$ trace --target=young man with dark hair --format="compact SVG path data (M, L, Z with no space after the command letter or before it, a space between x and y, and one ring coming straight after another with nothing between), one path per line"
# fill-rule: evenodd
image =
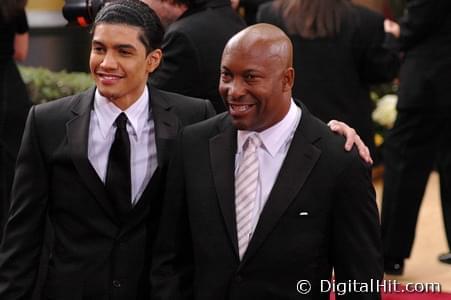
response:
M159 209L167 163L173 147L175 137L182 126L208 118L214 114L210 102L161 91L147 84L148 77L159 66L162 55L161 46L164 30L156 14L145 4L136 0L119 0L105 6L98 14L93 25L90 67L96 86L82 93L32 108L29 114L16 168L10 210L0 254L0 299L30 299L37 272L44 235L45 222L47 214L56 233L43 292L44 299L76 300L91 299L140 300L149 298L149 284L150 250L159 217Z

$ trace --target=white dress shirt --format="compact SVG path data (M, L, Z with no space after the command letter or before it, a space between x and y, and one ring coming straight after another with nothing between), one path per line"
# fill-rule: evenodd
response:
M130 141L130 153L132 205L136 204L146 187L158 165L155 138L155 128L154 123L149 105L149 93L146 86L143 93L137 101L124 111L128 119L127 125ZM88 144L88 157L90 162L96 171L100 179L105 183L109 152L113 142L116 130L114 123L117 117L122 111L110 101L104 97L96 90L93 110L91 111Z
M235 159L235 177L239 169L240 162L243 157L243 145L249 136L256 133L262 142L261 146L257 151L259 163L259 181L257 186L256 201L252 213L252 235L258 222L259 217L277 178L282 165L292 141L295 132L301 118L301 110L291 99L291 104L288 112L284 118L280 121L266 130L259 132L238 130L237 139L237 151Z

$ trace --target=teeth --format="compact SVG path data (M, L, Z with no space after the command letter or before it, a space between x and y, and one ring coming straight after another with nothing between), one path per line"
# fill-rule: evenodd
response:
M116 76L106 75L102 75L103 78L110 80L118 79L118 77Z
M236 111L243 112L249 109L250 107L250 105L231 105L232 109Z

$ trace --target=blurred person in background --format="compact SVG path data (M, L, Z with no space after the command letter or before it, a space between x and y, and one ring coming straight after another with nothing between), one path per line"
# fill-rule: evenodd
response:
M239 8L240 7L244 9L244 18L247 24L251 25L256 23L256 17L259 6L267 2L271 2L274 0L238 0L239 4Z
M369 92L370 84L377 84L390 81L397 75L399 64L399 59L397 51L385 47L384 16L361 6L355 5L347 0L277 0L261 5L257 17L257 21L273 24L284 30L292 40L294 47L294 66L297 71L293 91L293 96L299 98L309 109L314 114L326 122L332 119L338 119L354 127L370 150L374 158L375 152L373 122L371 116L373 105Z
M409 258L415 236L416 224L419 210L429 176L435 165L440 175L440 192L446 233L449 249L451 249L451 98L450 94L451 72L451 0L408 0L405 13L398 24L387 20L385 25L387 31L392 32L397 38L399 49L405 53L400 73L399 99L397 105L398 114L393 128L389 131L385 143L384 161L385 165L382 207L382 236L384 244L385 273L399 275L403 273L404 259ZM438 256L441 262L451 264L451 252Z
M31 105L24 83L17 68L15 61L23 61L27 58L29 37L28 32L29 28L25 11L26 0L2 0L0 7L0 230L0 238L1 240L3 226L9 209L9 196L14 174L14 166L20 143L28 110Z
M152 85L161 89L182 94L189 96L209 99L218 113L224 111L225 107L218 91L218 86L220 70L220 62L223 49L229 38L246 26L240 16L232 9L230 0L141 0L154 9L166 27L166 31L163 42L163 59L160 66L150 79Z

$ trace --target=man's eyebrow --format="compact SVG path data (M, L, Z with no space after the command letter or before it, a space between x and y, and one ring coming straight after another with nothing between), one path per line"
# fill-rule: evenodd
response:
M133 45L129 44L117 44L119 45L115 45L114 48L119 49L125 49L132 50L136 50L136 49ZM91 44L104 45L104 43L98 40L93 39Z
M136 49L133 45L129 44L119 44L115 46L114 47L114 48L121 49L136 50Z

